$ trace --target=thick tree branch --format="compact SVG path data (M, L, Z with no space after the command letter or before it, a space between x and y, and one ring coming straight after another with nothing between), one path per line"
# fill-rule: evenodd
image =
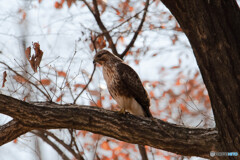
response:
M86 130L95 133L111 137L130 143L146 145L183 155L192 156L197 156L209 158L209 152L218 148L218 132L214 129L205 129L189 128L172 124L156 119L151 119L143 117L137 117L129 114L121 115L115 112L96 107L80 105L82 106L74 105L62 105L51 103L37 103L31 104L0 94L0 113L8 115L20 121L24 127L32 129L45 129L68 128L82 130ZM0 146L7 142L5 139L15 138L21 134L17 133L16 137L6 135L4 130L2 128L0 135Z
M11 120L11 121L2 126L0 126L0 145L2 145L11 141L22 135L31 130L31 127L25 127L16 120Z

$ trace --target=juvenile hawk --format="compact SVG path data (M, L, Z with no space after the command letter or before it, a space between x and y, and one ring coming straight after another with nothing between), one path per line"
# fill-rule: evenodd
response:
M152 117L152 116L149 109L150 105L150 100L148 95L142 84L140 79L136 72L128 65L125 63L119 58L110 52L106 50L102 50L97 53L94 57L94 63L98 63L102 65L103 67L103 75L105 80L107 84L108 89L112 97L116 100L117 104L121 107L121 112L125 113L125 111L138 116Z

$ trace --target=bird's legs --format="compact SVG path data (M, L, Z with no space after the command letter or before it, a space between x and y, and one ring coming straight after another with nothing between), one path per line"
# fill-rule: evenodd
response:
M122 107L120 111L117 112L120 114L125 114L126 112L124 107Z

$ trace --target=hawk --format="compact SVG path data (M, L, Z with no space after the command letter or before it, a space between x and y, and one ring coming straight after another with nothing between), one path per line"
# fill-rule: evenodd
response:
M103 69L103 75L106 82L109 93L121 108L120 112L123 113L126 111L134 115L140 116L151 117L152 117L151 113L149 109L150 105L150 100L148 94L144 88L138 75L130 66L123 62L123 60L106 50L101 50L94 56L94 60L93 63L98 63L102 65Z

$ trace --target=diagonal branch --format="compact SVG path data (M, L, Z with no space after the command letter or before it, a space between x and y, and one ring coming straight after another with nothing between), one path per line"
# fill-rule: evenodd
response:
M122 58L126 55L129 50L134 44L142 28L143 24L145 20L149 5L149 0L147 0L145 6L143 16L141 21L139 25L137 30L135 32L133 37L131 41L123 52L120 56L120 58Z
M0 127L0 145L7 143L17 138L22 135L31 130L31 128L29 127L24 127L19 121L15 120L11 120L11 121L1 126Z
M119 56L118 51L117 53L116 47L112 39L111 35L110 35L108 30L107 30L100 17L100 13L98 7L97 0L93 0L93 5L94 9L91 8L91 7L86 0L82 0L88 8L93 15L97 23L103 34L106 38L112 51L115 55Z
M63 160L70 160L62 150L53 142L46 136L48 135L45 135L44 131L32 131L32 133L39 137L48 144L61 156Z
M112 49L112 52L116 55L118 55L118 52L117 51L114 43L111 36L110 36L109 32L106 28L101 19L100 14L98 7L97 0L93 0L94 11L95 11L94 17L97 22L97 23L105 36L109 44L111 49Z
M63 140L60 139L51 132L47 131L48 130L43 130L42 133L46 134L46 135L51 137L60 144L72 154L76 159L80 160L84 160L84 159L81 155L76 153L71 147L71 146L66 144Z
M209 158L209 151L217 151L219 147L218 138L218 133L214 128L210 129L196 128L189 128L165 122L154 118L150 119L145 117L137 117L130 114L126 114L120 115L115 112L96 107L80 105L75 105L71 104L61 105L53 103L45 102L31 104L0 94L0 113L8 115L18 120L26 127L32 129L47 129L68 128L82 130L86 130L95 133L115 138L125 142L149 146L175 153L188 156L196 156ZM0 139L4 139L8 135L0 133ZM0 146L7 142L0 141Z

